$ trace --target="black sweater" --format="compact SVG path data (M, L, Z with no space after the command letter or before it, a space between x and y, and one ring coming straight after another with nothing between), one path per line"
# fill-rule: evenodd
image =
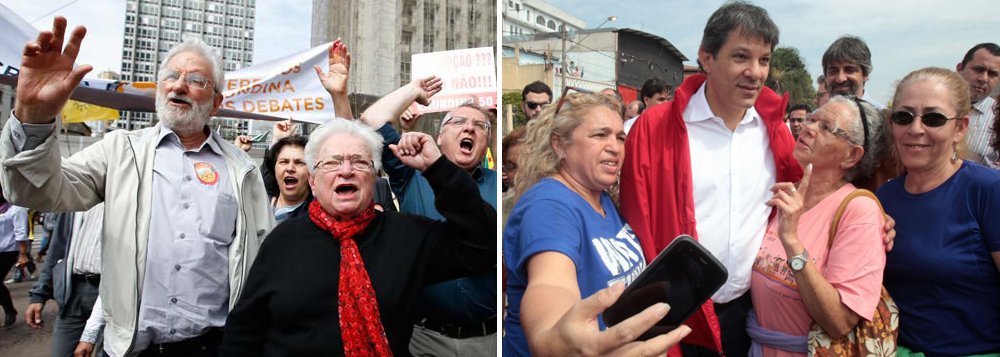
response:
M472 177L442 156L423 173L434 189L437 209L447 218L446 222L434 221L424 217L395 213L376 213L374 220L356 239L366 269L373 284L383 325L392 351L397 356L409 356L408 346L412 331L412 309L422 285L492 271L496 264L496 211L482 200ZM317 356L344 355L337 306L339 270L341 260L338 240L314 224L306 213L279 224L265 240L251 270L240 298L227 320L220 356Z

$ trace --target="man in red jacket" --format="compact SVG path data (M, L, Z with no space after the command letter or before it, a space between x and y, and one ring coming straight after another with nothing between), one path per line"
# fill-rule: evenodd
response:
M687 323L693 330L680 347L686 357L704 355L746 356L751 345L745 329L747 312L752 308L748 292L752 262L760 246L771 210L765 203L771 196L769 189L777 182L794 182L800 179L802 170L792 156L794 139L782 120L788 97L778 95L764 86L773 50L778 43L779 31L764 9L740 1L721 6L708 20L698 54L698 63L705 74L690 76L677 90L673 101L650 108L643 112L629 134L621 180L621 212L640 240L647 260L651 260L679 234L691 234L725 265L729 273L728 282Z

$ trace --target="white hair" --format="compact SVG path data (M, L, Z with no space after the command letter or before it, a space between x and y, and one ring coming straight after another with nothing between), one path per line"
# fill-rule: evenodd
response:
M365 143L371 154L375 172L381 171L382 165L381 161L384 138L373 129L356 121L339 118L335 118L312 131L304 150L305 159L311 175L315 169L320 149L324 146L327 140L331 135L340 134L344 134L353 136L362 139Z
M159 69L158 77L162 77L167 65L174 56L181 53L194 53L206 59L211 65L213 87L215 91L221 93L224 76L224 67L222 57L210 46L199 37L193 35L185 37L184 41L172 47L166 54L164 59L161 63Z

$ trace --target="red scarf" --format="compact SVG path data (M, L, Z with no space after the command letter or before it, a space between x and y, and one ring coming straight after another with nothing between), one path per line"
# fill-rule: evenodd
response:
M381 321L375 293L354 238L370 224L374 217L374 209L371 205L359 215L348 221L338 221L325 211L316 199L309 204L309 215L313 222L323 230L331 233L340 243L341 258L338 291L338 311L340 318L340 328L346 356L392 356Z

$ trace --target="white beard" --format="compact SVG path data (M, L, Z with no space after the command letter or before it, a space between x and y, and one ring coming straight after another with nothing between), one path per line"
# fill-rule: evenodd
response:
M179 96L172 93L163 94L157 90L156 101L156 110L159 120L168 128L180 135L188 135L202 131L204 127L209 121L213 103L211 100L201 103L196 102L185 96ZM168 100L174 98L183 99L191 104L191 109L185 109L177 107L168 104Z

